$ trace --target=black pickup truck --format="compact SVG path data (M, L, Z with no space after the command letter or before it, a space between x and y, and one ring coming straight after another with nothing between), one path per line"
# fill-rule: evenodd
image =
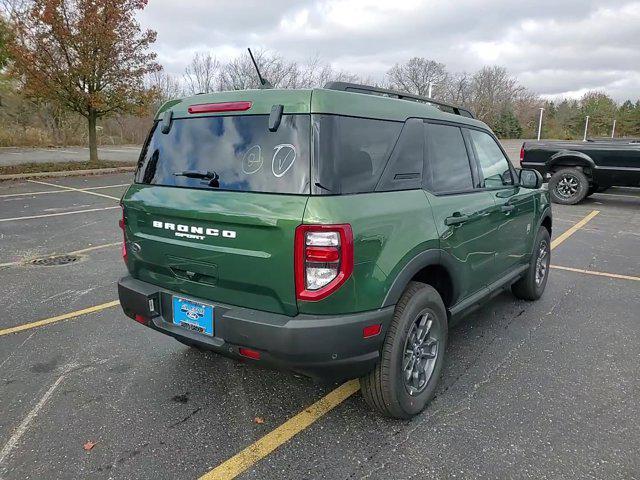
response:
M576 204L591 194L603 191L612 186L640 187L640 139L595 139L584 141L544 141L524 142L520 154L521 168L538 170L548 183L552 202L563 204Z

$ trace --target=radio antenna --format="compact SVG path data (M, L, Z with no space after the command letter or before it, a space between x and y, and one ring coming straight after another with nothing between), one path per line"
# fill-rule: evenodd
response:
M257 63L254 57L250 48L248 48L248 51L251 59L255 68L261 85L260 88L263 89L269 89L273 88L273 87L269 81L263 78L260 71Z

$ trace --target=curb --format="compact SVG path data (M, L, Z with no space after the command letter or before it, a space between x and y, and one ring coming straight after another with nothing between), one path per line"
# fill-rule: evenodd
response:
M66 171L40 172L32 173L14 174L0 175L0 181L16 180L47 177L60 177L77 176L96 175L112 173L131 172L135 171L136 167L130 166L132 167L119 167L95 169L74 170Z

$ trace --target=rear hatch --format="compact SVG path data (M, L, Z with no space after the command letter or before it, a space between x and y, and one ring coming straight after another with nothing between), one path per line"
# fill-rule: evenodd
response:
M128 250L127 265L133 277L183 294L216 302L290 315L297 314L294 273L294 236L296 227L301 223L309 192L310 156L310 116L304 112L305 92L294 92L297 96L277 91L244 93L243 104L220 104L239 99L239 93L230 99L228 94L197 97L198 105L174 104L171 114L156 122L142 153L134 184L127 192L123 200ZM273 105L284 104L284 114L275 132L273 114L270 124L269 115Z

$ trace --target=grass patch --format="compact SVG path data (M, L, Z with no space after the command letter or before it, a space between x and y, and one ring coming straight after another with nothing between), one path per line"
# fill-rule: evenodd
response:
M83 170L107 168L125 167L136 166L136 162L126 162L103 160L99 160L95 162L86 161L80 162L55 162L33 163L28 163L4 166L0 166L0 175L4 175L30 173L53 172L75 170Z

